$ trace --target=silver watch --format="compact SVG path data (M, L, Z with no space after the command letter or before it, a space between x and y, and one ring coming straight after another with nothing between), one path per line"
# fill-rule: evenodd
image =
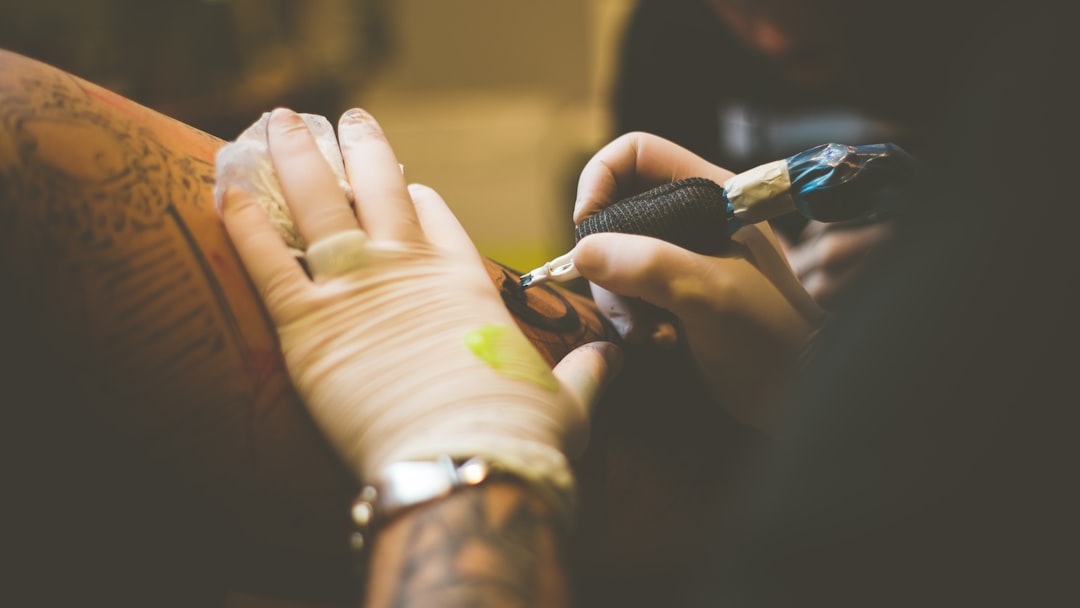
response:
M460 487L479 485L489 478L493 469L483 457L475 457L459 462L444 454L433 461L404 461L393 463L384 468L373 483L364 487L352 506L351 517L358 530L352 535L351 544L356 551L364 548L367 535L375 524L387 520L408 509L447 496Z

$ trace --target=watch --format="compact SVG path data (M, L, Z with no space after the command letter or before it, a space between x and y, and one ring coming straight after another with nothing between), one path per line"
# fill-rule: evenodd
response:
M395 462L383 468L372 482L363 488L351 507L351 518L356 527L349 544L356 551L363 550L372 531L390 519L410 509L449 495L460 488L479 485L490 479L508 477L520 480L537 490L563 520L570 520L574 502L572 488L558 488L558 484L530 479L527 475L499 465L481 455L463 459L455 459L445 454L430 460L415 460Z

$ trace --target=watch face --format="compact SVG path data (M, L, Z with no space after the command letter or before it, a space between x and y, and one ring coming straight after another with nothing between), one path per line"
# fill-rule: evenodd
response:
M457 464L448 456L441 456L437 459L430 461L403 461L390 464L380 473L378 481L373 485L377 494L375 498L375 517L380 519L389 517L402 509L426 502L447 494L456 487L463 485L457 473Z

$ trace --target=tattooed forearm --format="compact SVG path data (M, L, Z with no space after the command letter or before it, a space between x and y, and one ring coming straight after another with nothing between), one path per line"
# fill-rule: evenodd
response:
M78 413L94 423L82 431L99 444L130 448L131 460L152 463L177 483L188 483L236 517L236 527L270 535L292 534L297 542L332 547L347 530L347 522L334 519L335 507L355 493L354 482L339 470L291 388L271 329L246 279L213 207L214 154L220 142L55 68L0 50L0 277L17 310L4 321L22 326L18 343L7 343L10 353L32 345L43 354L26 365L25 376L66 387L67 399L38 398L19 407L49 409L59 426ZM74 450L64 456L74 460L87 456ZM284 497L268 508L266 496Z
M568 606L567 586L560 554L561 539L552 511L522 486L509 483L494 483L478 488L472 488L411 511L392 522L378 534L371 559L369 606L404 608L426 606L450 607L455 606L510 607Z
M173 126L162 118L149 125L118 109L120 101L92 95L97 89L59 72L5 57L6 78L0 81L0 140L5 143L0 158L0 214L2 218L0 264L18 278L19 287L63 337L66 358L76 368L87 402L108 404L100 413L131 434L149 438L156 448L168 449L169 439L188 428L176 422L175 414L183 411L186 424L201 425L225 415L230 404L246 402L245 388L235 381L239 367L236 354L245 339L193 225L213 214L210 194L214 179L212 157L169 141L156 125Z
M172 480L185 483L241 535L281 548L281 555L264 556L256 543L251 554L279 567L285 557L302 562L312 588L325 598L328 587L352 595L347 569L348 504L357 485L319 435L289 382L273 328L233 249L213 206L214 154L223 142L53 67L0 49L0 267L5 301L18 307L5 321L21 326L19 342L5 343L10 353L32 343L44 354L26 362L34 377L62 386L76 397L29 403L8 399L22 408L45 407L59 426L72 412L85 413L95 426L79 429L96 446L122 443L134 460L150 462ZM514 273L490 261L488 271L523 330L551 365L579 344L616 336L590 300L547 287L521 292ZM554 546L553 538L541 535L535 543L461 545L462 556L481 546L481 555L499 556L501 578L479 578L468 570L458 570L459 589L482 589L484 598L551 598ZM514 511L483 511L504 530L528 530L527 503L518 501ZM432 591L421 584L430 571L413 562L410 586L397 588L402 602ZM538 546L533 563L502 556L519 548ZM73 460L86 456L76 450L60 454ZM510 577L510 564L523 564L525 569Z

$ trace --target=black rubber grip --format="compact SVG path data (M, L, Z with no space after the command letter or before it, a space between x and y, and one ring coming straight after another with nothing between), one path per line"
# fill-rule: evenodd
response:
M722 187L709 179L695 177L668 183L614 203L579 223L576 228L577 241L593 233L612 232L644 235L661 239L698 253L710 255L720 252L729 242L727 230L727 200Z

